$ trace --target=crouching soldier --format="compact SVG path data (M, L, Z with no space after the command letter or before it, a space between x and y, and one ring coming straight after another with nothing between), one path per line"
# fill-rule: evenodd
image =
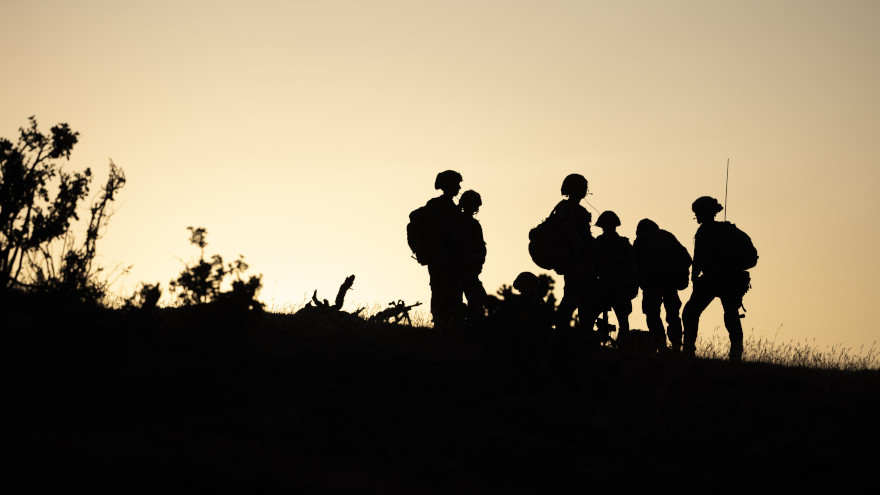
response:
M660 229L656 223L647 218L640 221L637 227L634 246L637 276L642 292L642 308L650 334L658 350L662 352L667 350L667 335L673 352L677 353L681 351L682 341L682 322L679 314L682 304L678 291L687 288L689 281L689 271L692 260L687 250L670 232ZM661 306L665 307L665 313L667 326L665 331L661 317Z
M547 293L547 288L536 275L530 272L521 272L513 282L513 288L520 293L513 298L514 306L514 314L510 326L515 341L525 354L537 359L546 359L550 348L551 332L554 317L552 303L546 302L544 298Z

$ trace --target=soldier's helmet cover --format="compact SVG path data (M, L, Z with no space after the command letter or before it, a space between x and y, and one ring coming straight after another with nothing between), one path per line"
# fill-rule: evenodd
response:
M645 218L640 221L637 226L636 233L637 237L640 236L645 236L655 232L659 231L659 226L653 221L649 219Z
M695 213L703 213L716 214L722 210L723 208L716 199L708 196L702 196L693 202L692 207L692 211Z
M444 190L459 186L462 180L462 176L458 172L451 170L447 170L437 174L434 185L435 189Z
M462 193L459 204L462 208L470 210L477 210L482 204L482 202L480 194L473 190L468 190Z
M521 292L525 292L536 291L539 284L539 280L537 276L530 272L521 272L516 278L513 283L513 287Z
M582 174L570 174L564 178L561 187L561 195L585 197L588 189L588 181Z
M600 214L595 223L596 226L602 228L616 227L621 225L620 219L615 212L611 211L605 211Z

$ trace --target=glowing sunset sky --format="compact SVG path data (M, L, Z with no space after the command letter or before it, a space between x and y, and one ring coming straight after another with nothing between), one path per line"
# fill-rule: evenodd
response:
M244 253L252 272L265 274L261 299L270 305L302 304L314 291L331 300L346 275L357 275L347 306L429 300L428 271L411 259L404 234L408 213L438 193L431 188L437 171L454 168L464 176L463 188L480 191L485 202L479 214L489 249L482 280L490 293L525 269L540 273L527 254L527 233L555 206L563 176L576 171L589 178L594 208L617 212L623 223L620 232L634 240L637 221L650 217L692 250L696 227L689 204L700 195L724 199L726 159L731 164L727 217L751 235L761 256L746 301L745 335L822 344L869 345L879 336L875 308L880 297L880 264L878 260L880 147L880 2L868 1L312 1L5 1L0 9L3 75L0 79L0 136L12 139L34 114L44 130L61 121L82 134L68 166L78 169L90 166L104 178L111 157L129 178L106 236L98 245L102 265L135 265L115 289L130 293L140 281L168 283L198 251L187 243L187 225L207 227L208 252L231 260ZM701 337L724 333L719 301L702 316ZM646 329L637 298L630 326Z

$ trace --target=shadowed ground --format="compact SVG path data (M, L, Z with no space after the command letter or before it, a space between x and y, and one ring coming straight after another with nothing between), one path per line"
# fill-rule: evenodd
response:
M318 311L287 315L227 313L217 307L160 310L153 315L109 310L80 310L61 316L44 311L26 316L7 310L2 315L2 462L13 476L36 487L85 487L152 493L162 489L286 491L292 489L341 493L415 492L422 493L557 493L644 487L722 491L856 487L875 470L880 426L880 371L839 372L706 360L684 361L602 348L590 351L572 345L537 358L492 339L438 333L430 330L377 324Z

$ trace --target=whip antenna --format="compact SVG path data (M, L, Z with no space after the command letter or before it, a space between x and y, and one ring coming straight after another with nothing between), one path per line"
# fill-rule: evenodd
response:
M727 205L728 190L729 176L729 159L728 157L727 162L726 179L725 184L725 188L724 211L724 221L726 221Z

